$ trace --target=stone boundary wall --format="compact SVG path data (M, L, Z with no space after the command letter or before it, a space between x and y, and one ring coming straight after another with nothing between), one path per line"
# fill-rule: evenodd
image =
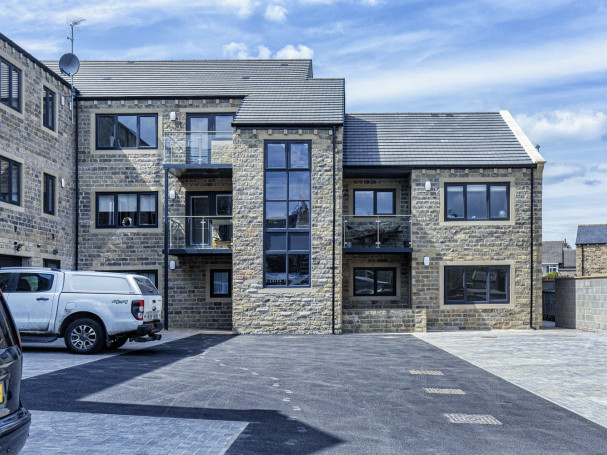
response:
M343 333L379 333L402 332L426 332L426 310L388 309L344 309L342 315Z
M556 286L555 325L559 327L591 331L607 331L607 275L598 277L580 277L556 280Z

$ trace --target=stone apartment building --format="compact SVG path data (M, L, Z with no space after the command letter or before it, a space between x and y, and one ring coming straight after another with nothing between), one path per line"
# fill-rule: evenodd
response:
M576 240L576 270L578 276L602 276L607 275L607 224L590 224L588 225L578 225Z
M66 183L55 194L65 213L55 223L65 223L58 249L62 267L92 270L135 271L153 279L165 297L165 319L171 327L228 329L238 333L337 333L528 327L541 325L541 235L542 159L508 112L481 113L345 114L345 80L314 78L310 60L138 61L83 61L76 77L75 129L69 121L69 98L53 104L58 109L57 138L39 128L44 80L61 98L70 92L55 62L40 63L1 34L1 57L18 69L31 88L21 90L23 109L3 106L0 157L21 164L20 172L43 179L44 168ZM44 193L33 184L18 203L1 203L2 255L25 258L23 264L42 265L49 252L43 249L52 226L39 216ZM22 233L23 248L16 251L13 228Z

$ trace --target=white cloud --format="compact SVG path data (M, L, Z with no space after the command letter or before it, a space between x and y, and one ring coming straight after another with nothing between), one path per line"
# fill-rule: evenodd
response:
M254 56L246 43L238 42L232 42L223 46L222 45L222 50L223 56L228 58L245 59L270 59L272 54L271 50L267 47L263 45L260 45L254 48L258 52Z
M266 7L265 14L265 18L271 21L280 22L284 21L286 18L287 9L282 6L274 4L271 4Z
M596 112L584 111L574 112L567 110L559 110L555 111L538 113L530 116L524 114L516 116L516 119L526 133L534 142L567 141L579 141L600 140L607 132L607 115L603 112Z
M545 167L544 174L545 182L550 183L560 182L575 177L584 177L587 171L584 165L580 163L554 163L548 162Z
M306 46L299 43L296 47L290 44L281 49L276 53L275 58L280 59L311 59L314 53L313 50Z

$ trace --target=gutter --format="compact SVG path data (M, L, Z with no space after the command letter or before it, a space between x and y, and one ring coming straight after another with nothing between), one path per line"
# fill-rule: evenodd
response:
M531 202L530 219L531 224L530 227L530 245L531 249L530 260L530 319L529 323L530 327L535 330L537 329L533 324L533 316L534 294L534 170L535 169L531 168L530 173L530 204Z
M164 257L163 278L164 284L163 295L164 329L169 330L168 310L169 282L169 273L168 250L169 245L168 218L168 177L168 169L165 169L164 176L165 180L164 203Z
M75 254L74 258L75 262L74 266L74 270L79 270L79 223L80 219L79 200L79 127L78 105L77 98L73 98L72 108L75 115L75 123L72 125L75 126L75 193L76 191L75 199L76 203L75 226Z

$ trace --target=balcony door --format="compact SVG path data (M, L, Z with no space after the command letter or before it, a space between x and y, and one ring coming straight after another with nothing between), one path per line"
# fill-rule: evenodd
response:
M209 164L212 162L211 157L212 148L214 143L232 141L232 128L231 124L233 120L233 114L188 114L187 117L187 147L186 164Z
M188 233L187 244L189 247L202 248L208 248L213 245L213 241L218 242L231 242L232 238L232 226L231 222L232 208L232 194L228 192L187 192L186 197L188 221L187 231Z
M190 245L199 247L208 246L210 245L210 220L207 218L196 218L199 217L207 217L211 215L210 208L210 197L207 195L192 195L190 198L190 213L192 217L190 220Z

